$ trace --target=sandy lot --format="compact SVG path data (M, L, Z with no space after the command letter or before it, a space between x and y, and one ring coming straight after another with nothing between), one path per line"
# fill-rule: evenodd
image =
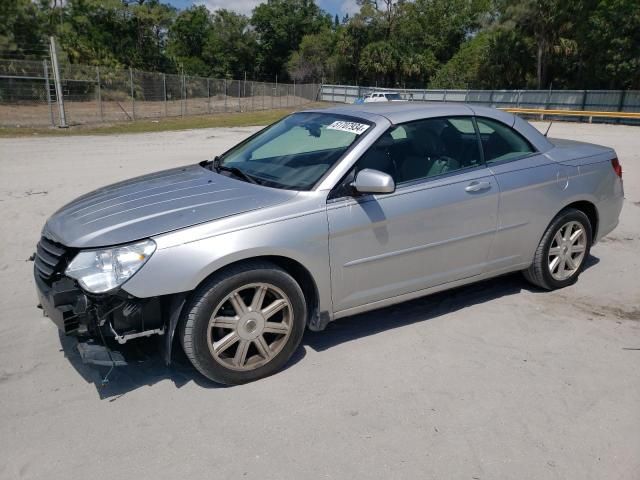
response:
M81 364L71 341L60 339L54 325L37 310L29 261L45 219L64 202L99 186L143 173L206 159L252 132L253 128L219 129L109 137L0 139L0 478L70 479L75 478L118 479L245 478L268 479L334 478L545 479L640 479L640 128L604 125L554 124L551 135L615 146L623 164L627 199L619 228L593 249L588 268L574 287L547 294L532 289L517 274L332 323L324 333L306 333L301 350L286 370L270 378L241 387L221 388L203 379L184 359L168 370L147 342L129 351L138 360L114 373L108 386L99 388L102 371Z

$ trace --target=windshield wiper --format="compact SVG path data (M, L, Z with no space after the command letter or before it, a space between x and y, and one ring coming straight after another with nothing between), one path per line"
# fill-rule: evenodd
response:
M236 167L231 167L220 164L220 158L216 156L213 161L212 166L216 173L220 173L221 171L225 171L231 173L237 177L239 177L250 183L255 184L259 184L258 180Z

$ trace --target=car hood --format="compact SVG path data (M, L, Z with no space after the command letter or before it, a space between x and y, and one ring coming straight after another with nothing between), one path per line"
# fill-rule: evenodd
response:
M66 246L80 248L110 246L134 241L163 233L284 202L294 197L296 192L263 187L218 174L198 165L172 169L132 179L105 187L78 198L57 211L47 222L42 234Z

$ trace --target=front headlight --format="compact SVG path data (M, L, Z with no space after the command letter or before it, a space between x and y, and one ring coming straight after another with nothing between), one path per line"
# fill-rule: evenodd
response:
M65 271L66 275L77 280L82 288L92 293L104 293L121 285L138 271L150 257L156 249L156 243L151 239L132 244L118 247L87 251L82 251L76 255Z

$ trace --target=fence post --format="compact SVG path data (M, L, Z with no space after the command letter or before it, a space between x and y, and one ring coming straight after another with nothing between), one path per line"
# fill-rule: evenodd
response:
M253 111L255 110L255 106L254 87L254 81L251 81L250 85L251 103L251 110Z
M183 88L182 95L184 108L183 109L183 113L182 115L184 116L188 114L187 105L187 94L186 81L186 77L183 72L182 79L182 90Z
M618 107L617 111L620 112L623 110L626 94L626 90L621 90L620 95L619 104L618 102ZM616 123L621 123L621 120L622 119L618 118Z
M207 113L209 114L211 113L210 108L210 80L211 79L207 78Z
M166 74L163 73L163 87L164 99L164 103L165 117L169 116L168 115L167 95L166 82Z
M238 83L238 100L239 112L242 112L241 101L241 84L239 80Z
M588 92L587 90L583 90L583 93L581 105L581 110L585 111L587 96L588 96Z
M45 83L47 98L51 126L55 128L55 124L53 111L51 97L49 77L48 72L48 68L47 61L46 58L43 62L43 66L45 79Z
M131 93L132 109L132 119L134 120L136 119L135 112L135 104L134 93L133 72L131 67L129 68L130 78L130 89Z
M265 110L265 92L266 86L265 82L261 82L263 83L262 88L262 110Z
M552 92L551 86L550 85L544 105L544 110L548 110ZM544 120L544 114L540 114L540 120Z
M588 92L587 90L583 90L582 94L581 109L583 112L586 108L586 102L588 94ZM582 122L585 117L579 117L579 121Z
M101 97L101 83L99 67L96 67L96 76L97 92L98 112L99 110L100 121L103 122L104 120L103 111L103 107Z
M55 39L52 35L50 38L50 50L52 65L54 76L54 80L59 111L60 121L59 128L68 128L65 112L62 88L57 57Z
M225 77L224 82L224 96L225 94L224 103L224 111L226 114L227 110L227 81Z
M446 102L447 92L446 88L444 91L443 100L441 101Z

